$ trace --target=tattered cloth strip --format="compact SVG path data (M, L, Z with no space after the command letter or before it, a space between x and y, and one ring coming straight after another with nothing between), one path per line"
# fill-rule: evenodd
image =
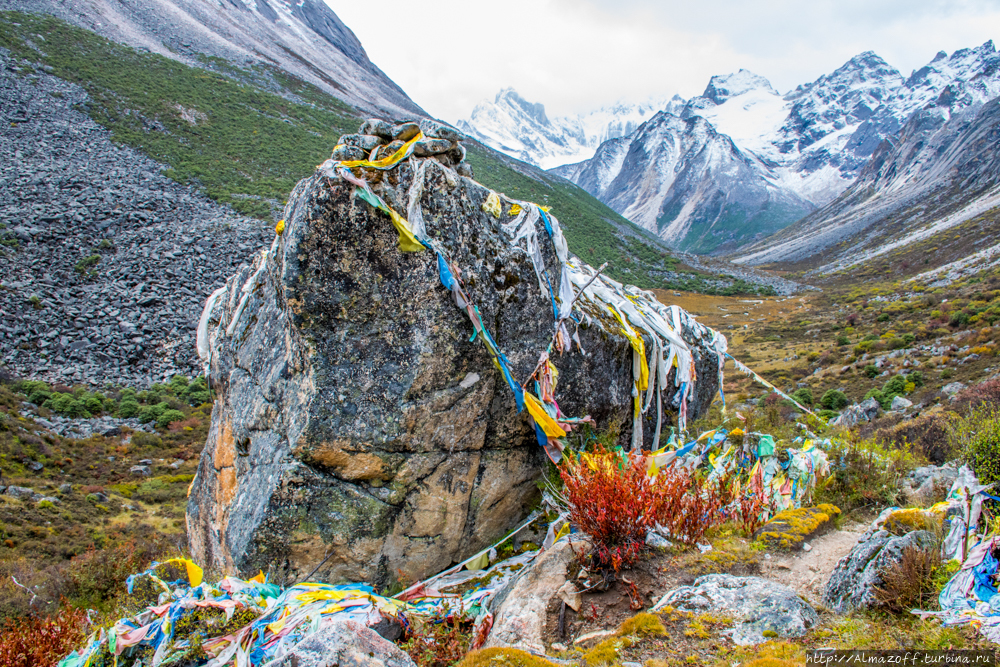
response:
M246 581L228 576L213 586L201 581L201 569L190 561L176 559L170 562L185 564L188 574L187 579L165 582L155 574L163 564L155 564L146 572L127 578L130 594L137 581L147 578L158 588L162 588L157 604L92 634L85 645L59 662L59 667L88 667L109 663L101 657L114 656L114 664L131 667L135 662L146 667L184 663L189 653L192 659L208 654L207 667L234 665L238 667L257 667L282 656L307 636L345 618L373 626L384 618L394 618L405 624L404 610L408 605L401 601L376 595L370 586L356 584L338 585L303 583L284 589L267 582L263 574ZM241 610L249 610L255 618L247 624L218 636L194 636L177 632L177 627L202 610L215 608L224 612L226 624Z
M951 527L941 547L944 557L962 561L962 566L944 587L939 595L940 611L912 610L912 613L923 618L936 618L945 626L971 625L991 641L1000 643L1000 534L992 534L980 540L977 531L983 500L994 497L985 492L993 485L982 485L968 466L963 466L952 486L946 500L931 507L929 511L944 514Z
M776 387L744 364L727 353L725 356L732 360L737 370L752 378L760 384L785 399L793 403L800 410L824 422L821 418L790 396Z
M493 620L488 607L492 598L541 552L533 548L501 560L496 549L529 526L545 518L537 512L499 542L434 577L412 586L392 599L377 595L370 586L359 584L333 585L309 582L297 584L286 589L267 582L263 574L246 581L228 576L213 585L202 582L202 569L190 560L178 559L153 564L147 571L126 578L128 590L131 595L139 582L147 581L154 592L159 591L157 601L135 615L93 633L83 647L59 661L59 667L86 667L114 664L124 667L160 667L209 657L206 667L259 667L283 656L309 635L347 619L371 626L391 618L409 628L408 616L421 616L436 622L452 616L475 620L477 645L486 640ZM198 614L215 608L224 614L228 625L239 611L251 611L252 620L216 636L198 634L225 625L198 624ZM570 532L562 516L550 528L562 522L562 530L547 537L543 549ZM179 579L166 581L161 578L165 564L176 566L170 571L184 573Z

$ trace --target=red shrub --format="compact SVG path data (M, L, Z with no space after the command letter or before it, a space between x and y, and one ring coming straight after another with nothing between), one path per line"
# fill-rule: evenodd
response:
M634 563L644 550L647 532L658 523L664 527L677 539L693 544L703 537L706 531L723 520L723 509L730 501L727 484L709 484L682 468L661 469L655 479L647 476L648 459L641 457L628 458L599 447L593 454L576 461L569 459L560 471L569 503L571 521L593 539L595 559L601 567L611 566L616 570Z
M701 479L686 469L674 467L659 472L657 482L668 491L665 495L662 503L657 509L657 521L675 537L689 544L693 544L699 541L709 529L721 523L724 519L723 509L732 501L728 479L717 483L709 483Z
M990 380L967 388L958 393L956 399L957 407L961 410L966 412L972 409L986 405L995 407L1000 405L1000 380Z
M629 459L598 446L593 455L585 455L579 460L566 459L566 464L560 471L569 505L572 522L593 539L594 555L600 566L610 566L617 570L636 561L644 548L647 531L654 526L658 512L667 494L667 487L657 483L646 475L646 460L641 457Z
M53 667L71 651L79 647L87 636L88 630L87 613L83 610L64 606L55 616L31 616L6 620L0 627L0 667Z

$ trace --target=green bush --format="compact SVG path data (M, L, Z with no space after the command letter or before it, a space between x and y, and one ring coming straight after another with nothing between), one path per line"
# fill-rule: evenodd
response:
M32 403L36 405L42 405L52 396L52 392L43 390L36 390L29 395L27 400Z
M71 418L88 418L92 416L87 410L83 402L79 401L70 394L57 393L43 403L43 407L47 408L58 414Z
M891 403L891 398L887 398L882 389L876 389L869 390L864 396L864 400L867 400L873 397L883 410L888 410Z
M907 334L903 334L902 338L904 345L909 346L915 342L916 338L915 334L909 333L905 333Z
M992 405L973 410L966 418L957 419L952 429L956 443L964 453L964 459L976 474L981 484L992 484L1000 481L1000 412Z
M145 423L157 421L163 414L165 412L170 409L169 404L165 402L160 402L153 405L148 405L140 408L138 415L140 422Z
M950 368L946 368L941 371L940 376L941 380L947 380L954 376L954 370Z
M184 413L178 410L168 409L163 412L156 420L156 426L161 429L165 429L172 423L176 421L181 421L185 419Z
M949 322L950 326L958 328L959 327L966 327L969 323L970 317L969 313L963 311L959 311L951 315Z
M887 313L882 313L878 315L877 320L879 322L885 322L889 320L891 316Z
M905 376L901 375L896 375L889 379L885 384L882 391L891 402L892 397L906 395L905 387L907 380Z
M845 335L839 335L836 339L836 345L841 346L845 346L850 344L850 338Z
M140 410L138 402L131 398L126 397L121 400L118 407L118 415L122 418L131 418L136 416Z
M874 364L866 365L863 371L864 375L869 378L874 378L878 376L880 371Z
M925 380L922 371L913 371L906 376L907 381L911 382L918 388L924 386Z
M901 494L899 482L917 465L906 444L887 448L871 440L846 442L835 440L825 449L831 461L831 474L816 487L815 503L829 503L840 507L845 513L864 507L881 507L898 504Z
M831 389L824 393L820 400L820 405L827 410L840 410L851 403L844 392L835 389Z
M91 394L82 399L81 400L86 410L94 414L101 413L103 409L103 403L100 398Z
M806 406L812 406L814 401L813 395L810 388L806 387L798 389L790 395L792 398L799 403Z

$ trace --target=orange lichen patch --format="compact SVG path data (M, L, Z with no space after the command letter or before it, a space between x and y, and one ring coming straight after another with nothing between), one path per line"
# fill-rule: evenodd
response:
M345 450L346 441L322 442L317 446L308 449L301 447L295 451L295 455L311 463L334 469L339 476L350 481L380 479L388 479L385 469L385 462L379 457L373 454L363 453L352 453Z
M236 448L232 429L231 422L227 421L222 425L215 443L213 464L217 471L234 466Z

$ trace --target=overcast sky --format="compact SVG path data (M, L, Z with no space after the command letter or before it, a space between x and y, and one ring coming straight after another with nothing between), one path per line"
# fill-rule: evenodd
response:
M837 68L855 54L871 49L906 75L930 61L937 52L977 46L1000 35L1000 0L380 0L376 2L325 0L362 41L369 57L429 113L451 122L468 117L475 104L509 85L530 101L543 103L550 117L585 112L621 100L640 102L651 97L701 94L712 74L724 74L744 68L766 77L782 93Z

